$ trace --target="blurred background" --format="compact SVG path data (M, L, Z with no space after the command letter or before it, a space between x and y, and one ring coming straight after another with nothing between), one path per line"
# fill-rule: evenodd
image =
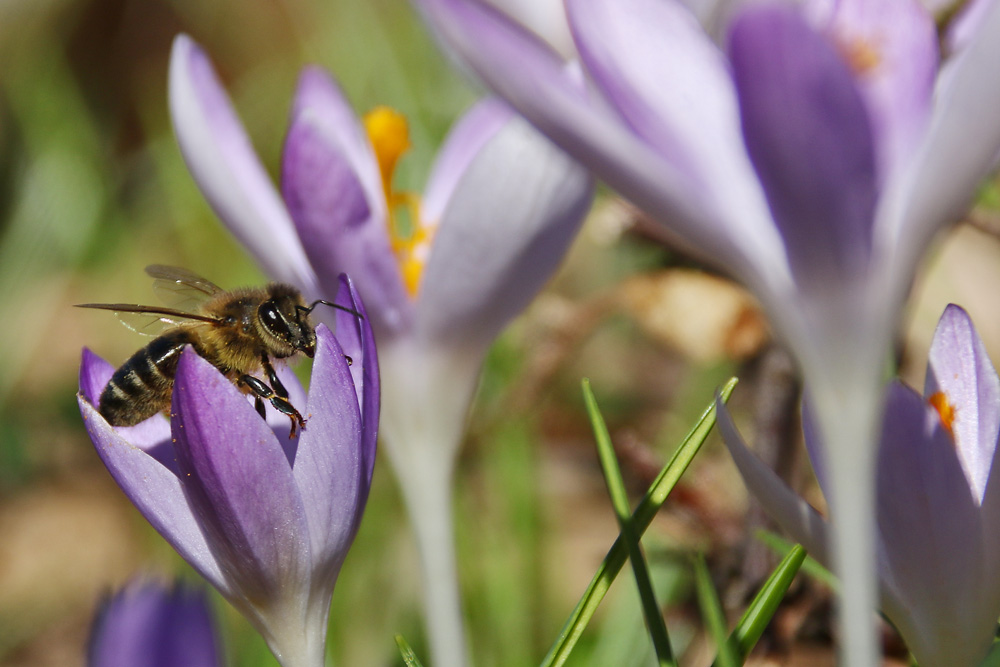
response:
M195 577L129 504L104 469L82 427L75 395L82 346L118 364L146 342L107 314L72 308L76 302L152 302L146 264L163 263L189 267L227 288L266 280L214 217L186 170L170 129L166 97L168 54L175 34L186 31L209 51L267 168L276 176L289 104L300 67L317 62L334 73L359 112L387 103L409 116L414 147L397 171L397 187L420 190L441 137L478 93L450 68L404 0L215 0L0 0L0 667L82 666L87 632L97 601L138 571ZM538 663L617 534L580 395L579 378L589 376L607 418L633 494L640 495L720 385L734 373L742 378L732 403L750 438L756 430L763 453L821 506L798 454L794 369L771 338L754 301L731 283L664 246L654 225L605 190L553 284L497 342L488 359L459 468L456 524L471 648L479 667ZM738 476L714 436L647 534L645 543L675 644L686 651L685 663L702 664L709 656L690 587L690 553L705 552L729 609L737 615L773 556L750 533L763 520L751 510ZM336 665L401 665L392 635L399 631L424 656L414 549L394 481L380 460L364 522L334 594L329 651ZM1000 282L1000 194L988 183L970 222L948 233L924 265L899 343L902 374L919 388L931 332L945 304L953 300L969 310L995 360L1000 360L1000 315L992 288ZM796 587L761 648L762 661L831 665L828 591L805 580ZM572 665L649 665L650 651L630 575L622 576L572 659ZM216 605L230 666L276 665L247 624L218 599Z

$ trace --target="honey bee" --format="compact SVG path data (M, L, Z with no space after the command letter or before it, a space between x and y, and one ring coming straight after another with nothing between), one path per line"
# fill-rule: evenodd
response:
M264 418L266 401L291 420L291 438L307 421L288 399L288 393L276 374L270 358L285 359L301 353L311 358L315 355L316 334L308 315L319 303L361 316L357 312L326 300L319 300L307 305L299 291L288 284L272 283L262 287L225 290L191 271L172 266L150 265L145 270L154 280L154 291L170 308L129 304L81 304L77 307L114 310L129 328L147 335L160 335L134 354L116 370L100 397L98 411L112 426L132 426L169 408L180 353L187 344L246 393L254 395L256 411ZM266 375L270 385L252 374L261 371Z

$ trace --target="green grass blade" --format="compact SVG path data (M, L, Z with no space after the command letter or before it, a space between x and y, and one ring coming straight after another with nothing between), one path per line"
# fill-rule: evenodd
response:
M413 650L405 639L401 634L395 634L395 641L399 649L404 662L407 667L423 667L420 661Z
M545 667L558 667L564 665L587 624L606 594L608 589L627 559L628 552L623 540L619 537L609 551L578 604L571 614L541 665ZM715 401L713 400L656 479L632 515L633 524L640 535L644 532L663 503L691 462L715 424ZM720 390L721 397L726 402L738 381L733 377Z
M807 557L801 567L804 573L835 591L839 591L839 583L834 575L820 563L811 557ZM754 536L779 555L784 557L793 549L794 543L768 531L758 530Z
M676 665L663 616L653 591L646 563L632 519L626 491L609 433L598 406L588 379L583 379L582 386L585 402L596 440L600 460L612 503L632 566L641 601L646 624L660 665L669 666Z
M738 653L740 661L745 660L762 635L764 630L776 611L796 575L806 560L806 552L801 546L795 545L788 550L787 554L768 578L744 613L729 639L729 643ZM721 654L712 667L725 667Z
M696 591L705 624L709 631L719 651L715 664L719 667L738 667L741 663L731 638L727 637L727 623L723 609L714 586L703 556L698 555L694 560Z

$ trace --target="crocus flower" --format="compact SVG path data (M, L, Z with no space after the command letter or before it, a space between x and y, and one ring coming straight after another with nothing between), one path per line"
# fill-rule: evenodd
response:
M978 665L992 644L1000 608L1000 491L997 446L1000 435L1000 380L966 312L951 304L941 317L931 346L923 396L896 381L889 386L878 454L876 490L877 549L882 608L899 630L920 667L960 667ZM720 401L720 428L749 488L775 520L822 562L830 562L829 525L747 449ZM811 431L807 414L806 441L823 489L830 493L819 436Z
M947 59L941 61L932 17L914 0L808 0L800 5L745 3L734 11L723 49L710 39L687 9L673 0L566 0L566 12L580 62L568 63L504 15L475 0L417 0L437 35L473 71L544 133L673 232L680 243L738 276L755 292L796 357L813 397L818 427L827 441L832 498L839 517L836 564L843 577L844 664L873 665L876 646L867 611L875 601L873 536L874 460L881 392L879 375L915 266L934 232L963 212L1000 149L1000 2L991 0Z
M93 623L88 648L88 667L218 667L222 665L219 647L206 597L202 591L181 585L170 589L155 580L135 579L120 591L103 602Z
M261 165L204 52L183 35L175 43L171 65L170 99L177 140L196 180L222 220L271 274L301 286L306 293L323 288L342 271L351 275L365 299L379 342L385 401L382 432L415 529L424 569L426 614L434 663L446 667L465 662L451 522L452 474L468 408L485 351L504 325L526 306L555 269L589 206L593 187L588 174L501 103L490 99L475 105L452 129L431 169L423 197L393 189L393 168L410 144L404 117L383 107L359 120L334 81L315 66L303 70L293 104L282 166L282 201Z
M88 432L111 475L140 512L175 549L255 626L284 667L323 666L329 604L338 573L358 528L368 494L373 467L379 407L378 369L371 329L358 294L345 277L337 302L362 316L336 310L338 333L336 338L325 325L318 325L316 350L308 396L287 367L279 372L292 401L309 421L298 438L288 439L288 418L274 413L270 424L261 419L251 402L219 371L188 348L179 359L169 423L162 413L133 427L111 427L94 407L114 368L86 349L81 369L79 404Z

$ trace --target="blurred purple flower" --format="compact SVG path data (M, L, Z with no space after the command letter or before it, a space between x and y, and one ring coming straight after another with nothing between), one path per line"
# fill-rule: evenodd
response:
M88 432L112 477L152 526L256 627L283 666L323 666L328 611L338 573L358 528L367 498L374 464L379 407L378 366L371 329L357 293L346 277L336 302L363 315L337 311L337 338L324 324L317 327L317 346L308 396L287 367L279 371L294 404L303 407L309 424L297 439L287 439L287 418L273 413L271 423L262 420L249 400L213 366L188 349L179 361L169 422L161 413L135 427L111 428L94 407L114 368L86 349L81 369L79 404Z
M135 579L120 591L103 602L92 626L88 649L87 667L218 667L222 665L217 638L214 630L209 607L203 591L179 585L171 589L156 581Z
M452 474L468 408L486 350L501 329L526 306L552 274L581 223L593 194L589 174L500 102L488 99L474 106L452 129L433 165L422 197L392 188L393 167L410 145L404 117L382 107L359 119L334 81L318 67L303 70L294 100L282 164L282 201L255 153L203 50L183 34L175 41L170 73L170 103L177 138L193 176L222 220L270 274L320 295L341 271L351 275L365 299L379 342L385 398L382 432L416 531L425 570L426 613L434 662L444 667L465 661L451 523Z
M681 244L741 278L754 291L797 358L813 396L818 425L830 445L828 466L841 523L836 565L843 574L844 663L859 667L872 664L876 642L865 612L874 601L873 543L874 454L881 395L879 373L916 265L936 230L961 215L1000 151L1000 1L985 0L961 20L962 38L949 39L955 50L941 63L933 18L914 0L808 0L802 5L745 3L733 12L724 50L716 46L687 8L671 0L566 0L566 14L580 62L568 63L523 28L477 0L417 0L444 45L531 122L625 196L660 220Z
M1000 459L996 456L1000 425L1000 380L966 312L953 304L946 309L938 325L930 352L923 396L897 382L890 384L878 455L876 491L877 549L882 605L921 667L961 667L978 665L993 642L1000 604ZM750 490L774 519L823 563L830 563L829 525L745 447L724 405L720 403L720 425L726 442ZM819 436L813 432L807 412L805 438L824 493L829 493Z

